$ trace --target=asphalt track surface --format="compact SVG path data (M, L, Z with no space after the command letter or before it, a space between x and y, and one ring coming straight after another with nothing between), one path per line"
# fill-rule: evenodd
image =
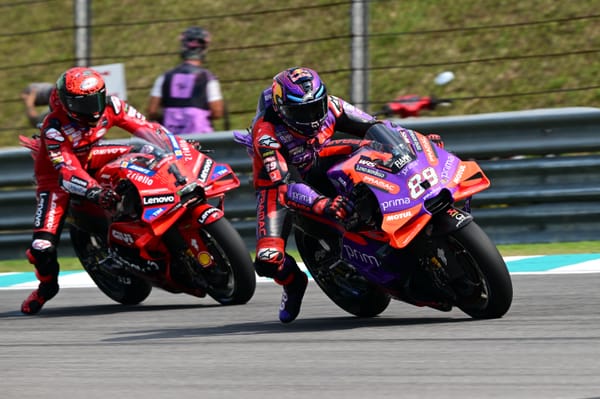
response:
M254 297L245 305L223 307L212 300L172 294L156 289L141 306L127 307L112 302L96 288L65 288L36 316L22 316L17 309L29 290L17 289L0 290L0 397L5 398L245 398L583 398L600 397L600 273L534 274L513 275L514 299L511 309L503 319L474 321L458 310L445 313L427 308L418 308L394 300L380 317L369 319L354 318L336 307L311 280L299 319L288 325L279 324L276 313L281 289L272 283L259 283Z

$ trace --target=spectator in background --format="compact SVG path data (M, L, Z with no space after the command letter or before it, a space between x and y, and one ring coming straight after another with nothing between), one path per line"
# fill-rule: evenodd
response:
M213 121L224 116L224 103L219 82L215 76L207 69L202 67L210 40L210 33L201 27L190 27L181 34L181 55L183 63L161 75L156 79L152 88L148 105L147 114L150 119L159 121L174 134L200 133L214 132Z
M32 127L39 127L45 116L49 113L49 109L47 109L41 113L37 110L39 106L49 106L50 95L54 85L51 83L42 82L44 83L33 83L29 85L22 91L21 96L25 106L25 113Z

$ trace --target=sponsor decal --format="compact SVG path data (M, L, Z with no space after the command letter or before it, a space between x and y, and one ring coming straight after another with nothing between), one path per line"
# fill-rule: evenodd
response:
M107 133L107 129L103 127L104 128L100 128L96 133L96 139L98 139L105 135Z
M129 105L126 110L127 116L140 120L145 120L145 117L139 112L138 112L136 108L130 105Z
M67 181L63 180L62 183L62 187L69 193L78 195L85 196L86 191L85 187L79 184L74 184L71 180Z
M120 154L124 153L129 152L129 148L125 147L112 147L114 146L106 147L99 146L97 147L92 148L91 153L92 156L97 155L111 155Z
M409 163L413 161L413 159L409 154L405 154L401 156L394 159L392 163L392 169L398 171L400 170Z
M416 134L413 130L407 130L408 134L410 138L410 141L414 144L416 151L421 152L423 151L419 140Z
M51 247L53 245L52 244L49 240L39 239L35 239L32 243L32 248L37 250L42 251Z
M206 210L199 216L198 221L200 224L204 224L210 217L217 218L220 216L221 212L218 208L209 208Z
M436 153L431 144L430 140L424 136L418 136L419 140L422 146L423 150L430 165L435 166L437 165L439 161Z
M212 168L214 162L211 158L206 158L199 175L199 180L204 183L207 181L210 171Z
M281 174L279 170L274 171L269 173L269 178L274 182L281 180L282 178Z
M398 221L411 218L415 215L414 214L411 210L405 210L407 211L403 211L386 215L385 220L388 222Z
M146 220L151 221L155 219L163 213L167 208L165 207L160 207L158 208L150 208L145 210L144 213L143 218Z
M134 242L134 240L131 234L122 232L114 229L112 229L111 232L111 236L115 239L128 245L132 245Z
M401 198L395 198L391 200L381 202L381 208L385 211L390 208L402 207L405 206L410 205L411 201L409 197L405 197Z
M76 176L72 176L69 181L76 185L83 186L81 187L86 187L88 186L88 182Z
M272 137L268 135L264 135L259 138L258 142L260 146L278 149L282 146Z
M141 183L149 186L154 184L154 180L150 177L144 174L142 174L132 171L128 171L126 176L130 181Z
M267 172L271 172L277 169L277 162L276 157L272 156L271 156L264 158L263 161L265 169Z
M46 228L52 231L57 227L57 210L58 206L57 203L58 195L55 193L53 193L50 199L49 209L46 217L45 228Z
M335 115L338 116L342 114L343 110L343 108L340 99L334 96L329 96L329 104L331 104L333 109L332 109Z
M264 261L277 260L280 256L281 255L279 251L275 248L261 248L257 253L257 259Z
M456 227L457 227L461 226L464 222L469 220L473 218L471 216L453 208L449 208L446 213L455 220L456 220Z
M193 156L189 145L187 142L188 141L182 141L181 145L182 153L183 151L183 156L185 161L189 161L193 160Z
M150 176L154 175L155 172L137 165L128 163L129 162L125 161L121 164L121 168L122 167Z
M363 252L352 247L344 243L344 250L345 258L351 262L357 261L364 264L373 266L380 267L381 265L378 259L373 255Z
M392 194L396 194L400 191L398 186L392 183L382 180L381 180L369 175L362 175L362 181L367 184L375 187L384 191L386 191Z
M378 170L372 169L356 163L355 167L355 171L362 173L368 174L382 179L386 177L386 174Z
M41 192L38 196L37 206L34 218L34 228L41 228L43 225L44 218L47 208L48 198L49 192Z
M171 194L169 195L165 195L147 196L143 197L143 205L151 205L170 204L175 202L175 196Z
M460 165L453 179L453 181L455 184L459 184L466 169L466 167L463 163L462 165Z
M444 184L450 181L451 177L450 172L454 169L454 165L456 160L456 158L452 156L451 156L446 159L446 160L444 164L440 175L441 179Z
M45 136L47 139L56 141L60 142L64 142L65 138L63 137L59 131L53 128L51 128L47 130L46 129Z
M111 96L110 98L115 114L118 115L121 111L122 104L119 98L115 96Z
M211 177L212 179L216 179L228 173L230 171L229 170L226 166L222 165L216 165L214 169Z
M199 263L202 267L206 267L212 264L213 262L213 257L208 252L204 251L203 251L199 253L198 252L197 258Z
M266 194L267 193L263 192L258 195L257 202L258 200L257 207L257 237L263 237L267 235L265 217L266 219L265 204L266 198Z
M84 79L80 85L80 89L83 91L87 91L92 89L98 86L98 79L95 77L89 77L85 79Z

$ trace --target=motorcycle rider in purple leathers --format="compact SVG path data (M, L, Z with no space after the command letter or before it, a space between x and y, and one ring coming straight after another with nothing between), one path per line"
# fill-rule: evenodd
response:
M250 131L246 134L235 132L236 141L247 146L253 161L253 181L257 198L257 235L255 268L258 275L271 278L284 287L278 316L281 322L288 323L297 318L308 282L306 274L301 270L292 256L285 252L286 244L292 225L290 210L307 210L339 220L345 219L352 210L352 204L342 196L329 197L311 187L306 180L309 175L325 170L332 160L352 153L361 143L360 139L337 140L335 146L322 147L331 140L336 131L363 138L370 127L378 123L385 123L396 129L403 129L388 122L378 121L372 116L339 98L328 94L327 90L316 71L303 67L293 67L278 73L273 79L272 85L261 93ZM438 135L431 135L433 139L439 139Z

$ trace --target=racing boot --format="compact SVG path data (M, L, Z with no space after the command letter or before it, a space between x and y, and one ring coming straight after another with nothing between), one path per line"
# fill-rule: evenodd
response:
M308 284L308 279L306 274L299 270L294 275L294 277L291 282L283 286L283 290L281 302L279 310L279 318L282 323L290 323L296 319L300 311L302 300Z
M35 269L35 274L39 282L38 288L31 293L21 306L21 312L28 315L37 314L46 302L51 299L58 293L59 289L58 281L59 267L56 257L55 247L47 241L36 239L32 248L26 251L26 255L30 263L34 265Z
M54 276L42 276L36 273L40 281L38 289L34 290L21 305L21 312L28 315L37 314L46 302L54 297L59 291L58 279Z

